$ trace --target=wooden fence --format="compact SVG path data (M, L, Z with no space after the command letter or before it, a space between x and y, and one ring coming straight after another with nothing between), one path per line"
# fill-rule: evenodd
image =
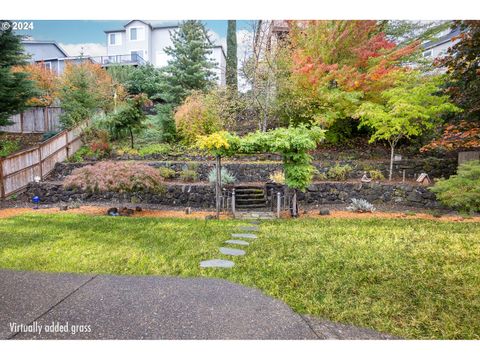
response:
M82 145L80 136L83 127L78 127L70 130L65 130L36 146L10 155L4 158L0 158L0 198L3 199L24 189L30 182L34 181L37 176L43 179L51 172L57 162L62 162L77 151Z
M60 116L63 111L60 107L35 107L27 110L22 113L12 116L9 120L14 124L0 127L0 132L15 133L23 134L26 133L43 133L51 131L57 131L61 129Z

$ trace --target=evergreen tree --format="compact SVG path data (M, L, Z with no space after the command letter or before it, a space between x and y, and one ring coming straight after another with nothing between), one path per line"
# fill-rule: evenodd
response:
M171 32L171 38L173 46L168 47L164 50L171 58L168 62L164 72L164 85L163 100L176 106L180 104L189 94L193 90L197 90L206 91L211 87L215 79L215 75L213 69L216 65L210 58L212 51L212 47L205 28L204 24L196 20L189 20L182 23L177 31Z
M226 71L226 84L232 91L236 92L238 88L237 75L237 49L236 26L236 20L228 20L227 41L227 48Z
M0 126L12 124L8 120L10 116L18 113L25 109L28 100L37 94L33 81L29 80L29 74L21 71L12 71L13 67L26 64L26 55L24 54L20 36L14 34L11 27L4 30L4 26L0 31ZM0 21L2 24L7 21Z

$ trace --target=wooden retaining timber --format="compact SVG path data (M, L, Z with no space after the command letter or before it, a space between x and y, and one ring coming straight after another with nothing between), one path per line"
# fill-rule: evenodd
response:
M0 198L4 199L23 190L30 182L34 181L37 176L43 179L53 170L56 163L61 162L65 160L76 152L82 145L80 135L83 128L80 126L70 130L65 130L34 147L17 152L4 158L0 158Z

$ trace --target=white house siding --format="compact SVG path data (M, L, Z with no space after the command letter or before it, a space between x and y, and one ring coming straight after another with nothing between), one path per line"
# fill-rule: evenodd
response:
M178 30L178 27L152 28L146 24L140 21L133 21L125 27L125 31L113 32L121 37L121 44L110 45L109 36L112 32L108 32L106 37L107 43L107 56L124 55L129 55L133 51L143 51L143 59L158 68L166 66L170 57L165 52L165 48L173 45L170 37L170 32ZM211 59L217 64L216 71L218 85L225 86L225 67L226 61L223 50L220 46L216 46L212 51ZM135 27L143 28L144 37L140 40L134 41L130 41L130 28Z
M153 57L151 63L156 67L161 67L166 66L168 61L169 57L165 52L165 48L173 45L173 44L170 38L170 32L177 30L174 28L162 28L160 29L154 29L152 32L152 55Z

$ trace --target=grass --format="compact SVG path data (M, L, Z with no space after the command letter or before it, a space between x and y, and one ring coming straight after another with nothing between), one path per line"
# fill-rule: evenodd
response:
M180 219L126 218L93 217L82 215L45 215L35 214L0 220L0 268L61 272L132 274L146 274L220 277L242 284L259 288L265 293L283 300L296 311L325 317L331 320L367 327L406 338L425 339L480 339L480 228L477 223L440 222L410 219L303 219L262 223L259 239L252 241L245 257L236 258L234 269L199 269L199 260L221 257L217 249L242 222L236 221L212 221Z

